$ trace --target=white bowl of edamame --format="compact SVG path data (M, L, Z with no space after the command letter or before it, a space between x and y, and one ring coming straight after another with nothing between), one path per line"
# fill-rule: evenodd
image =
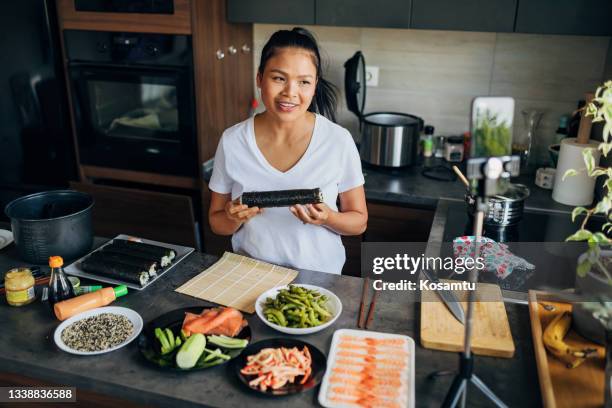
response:
M255 306L257 315L265 324L274 329L281 332L294 335L307 334L318 332L332 325L340 315L342 311L342 304L340 300L333 292L321 287L305 284L293 284L286 286L276 287L265 292L258 297Z

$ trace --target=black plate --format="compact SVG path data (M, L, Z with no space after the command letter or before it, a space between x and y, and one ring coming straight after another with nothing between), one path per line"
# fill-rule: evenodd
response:
M234 371L242 383L251 391L270 396L280 396L304 392L313 388L320 384L326 369L326 357L320 350L308 343L299 340L286 338L278 338L264 340L250 345L245 348L240 356L232 360L231 370ZM294 384L288 384L276 390L269 388L265 391L249 386L249 382L256 377L252 375L244 375L240 371L247 363L247 356L255 355L264 348L274 348L285 347L287 348L298 347L301 351L304 346L308 347L312 360L311 366L312 370L311 375L307 382L303 384L298 384L302 377L297 377Z
M225 363L215 364L205 363L198 361L195 367L188 369L183 369L176 367L175 358L178 348L166 355L161 355L159 342L154 335L154 331L156 327L163 328L170 328L175 335L179 334L181 329L185 314L187 312L199 314L204 310L210 308L200 306L178 309L159 316L146 324L138 338L138 346L141 353L147 360L157 366L167 369L179 371L191 371L205 369L214 366L221 365ZM250 326L246 325L235 338L251 340L251 331ZM230 355L233 359L241 354L244 349L226 349L222 347L214 346L220 348L224 353Z

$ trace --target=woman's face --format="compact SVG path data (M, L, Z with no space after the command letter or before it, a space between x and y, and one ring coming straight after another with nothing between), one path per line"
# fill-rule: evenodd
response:
M276 51L275 55L268 60L262 74L257 75L257 85L261 90L261 97L268 113L283 121L293 121L302 117L310 105L315 93L316 83L316 67L313 60L313 55L309 51L299 48L283 48Z

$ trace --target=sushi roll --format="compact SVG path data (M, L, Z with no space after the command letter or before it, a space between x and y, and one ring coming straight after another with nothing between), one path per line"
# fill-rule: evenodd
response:
M91 255L81 263L81 269L89 273L101 276L108 277L128 283L134 283L143 286L147 284L149 280L149 273L141 268L129 265L122 264L117 262L100 259L91 259Z
M172 249L155 245L128 240L114 239L111 244L106 246L112 248L124 248L128 249L134 253L143 256L144 254L157 256L162 267L169 265L176 256L176 252Z
M323 196L321 191L318 187L314 189L282 190L278 191L247 192L243 193L240 199L240 203L248 205L250 207L257 207L261 208L270 207L279 207L290 206L298 204L314 204L323 202Z
M106 260L116 262L127 265L138 267L148 272L151 279L157 277L157 272L159 268L156 260L144 258L116 252L102 250L89 255L92 260Z

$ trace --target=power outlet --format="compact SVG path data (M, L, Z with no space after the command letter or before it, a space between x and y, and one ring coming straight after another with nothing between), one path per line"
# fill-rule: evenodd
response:
M379 78L379 67L375 66L366 66L366 86L376 87L378 86Z

